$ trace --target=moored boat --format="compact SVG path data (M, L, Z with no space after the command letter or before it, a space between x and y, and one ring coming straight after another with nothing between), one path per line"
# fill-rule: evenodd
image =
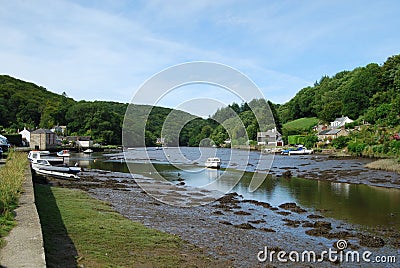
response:
M47 176L51 176L63 178L72 178L76 179L79 178L76 174L80 172L82 168L78 167L72 167L65 164L57 165L52 164L46 159L35 159L32 163L32 168L37 174Z
M312 154L314 152L313 149L308 149L305 147L300 147L296 150L292 150L288 152L288 155L301 155Z
M93 150L89 148L85 150L84 149L83 153L88 154L94 153L93 152Z
M57 156L62 157L69 157L70 155L70 154L69 150L64 150L57 152Z
M218 168L216 169L220 168L221 162L220 158L216 157L212 157L214 158L208 158L206 162L205 161L205 166L208 168Z

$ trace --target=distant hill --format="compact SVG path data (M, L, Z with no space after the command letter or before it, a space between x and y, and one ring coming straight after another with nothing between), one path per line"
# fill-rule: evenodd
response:
M371 63L364 67L358 67L351 71L343 71L338 73L332 77L324 76L311 87L307 87L302 89L288 102L278 107L279 118L284 123L297 119L305 117L316 117L325 122L333 121L337 117L344 115L349 117L354 120L364 120L372 124L377 124L383 126L396 126L400 124L400 117L399 113L400 101L400 55L396 55L388 58L386 62L381 65Z
M57 94L37 85L14 78L7 75L0 75L0 129L8 129L10 133L26 127L30 129L43 128L51 128L56 125L63 125L67 126L68 135L81 135L90 136L98 142L106 144L121 144L122 128L123 121L128 104L115 102L99 101L76 101L65 94ZM146 145L150 146L155 145L156 140L161 134L161 129L165 119L172 109L142 105L132 105L136 113L134 116L135 124L142 123L146 124ZM195 116L189 114L178 110L175 114L177 122L184 124L185 120L189 118L195 118ZM147 123L141 119L140 115L146 112L150 112ZM182 141L183 142L188 142L188 138ZM190 131L186 128L186 132Z

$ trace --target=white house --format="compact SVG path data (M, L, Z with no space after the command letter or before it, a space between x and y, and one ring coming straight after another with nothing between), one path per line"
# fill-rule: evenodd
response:
M25 144L25 145L29 146L30 142L30 136L31 132L24 127L24 129L18 133L22 136L22 139Z
M75 144L77 147L86 148L93 147L93 142L90 137L91 136L67 136L66 139L67 141L71 143L71 142L75 142Z
M277 131L276 127L274 128L265 132L257 132L257 144L260 145L268 145L279 146L283 146L282 135Z
M344 118L343 116L339 118L334 119L336 120L330 123L330 125L331 128L340 128L346 124L349 123L353 123L351 122L355 121L346 116Z

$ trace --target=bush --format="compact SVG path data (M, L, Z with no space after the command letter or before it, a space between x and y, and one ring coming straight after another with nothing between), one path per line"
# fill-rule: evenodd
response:
M348 148L349 152L353 153L359 156L361 156L364 149L365 149L366 145L366 144L358 142L351 142L348 144Z
M339 137L333 140L332 139L331 146L334 147L336 149L341 149L347 146L347 144L350 139L349 137L345 136L339 136Z

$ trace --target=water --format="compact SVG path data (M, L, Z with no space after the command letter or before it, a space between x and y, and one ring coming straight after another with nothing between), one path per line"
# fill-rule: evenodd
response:
M313 180L293 177L289 179L270 175L266 177L268 170L275 175L289 169L294 170L300 174L311 170L317 174L328 170L333 174L337 173L343 176L348 170L353 171L347 176L398 177L395 173L367 170L363 165L369 160L357 159L332 160L322 156L280 156L262 155L261 161L258 151L248 154L239 150L200 148L171 148L164 150L158 150L151 148L147 151L140 149L130 150L125 153L129 168L125 162L123 153L112 154L104 156L103 154L94 154L90 156L79 154L74 155L71 161L79 161L82 166L92 168L123 172L129 172L146 177L155 177L155 173L161 174L165 179L174 183L178 183L178 178L184 179L186 185L206 188L210 185L215 189L225 192L230 190L241 194L244 198L267 202L274 206L287 202L294 202L303 207L320 212L325 216L368 227L386 226L400 230L400 189L378 187L366 185L343 183L335 181ZM202 167L207 157L220 156L223 169L219 170L206 169ZM249 185L254 176L265 179L257 190L249 193ZM241 179L238 183L237 178Z

